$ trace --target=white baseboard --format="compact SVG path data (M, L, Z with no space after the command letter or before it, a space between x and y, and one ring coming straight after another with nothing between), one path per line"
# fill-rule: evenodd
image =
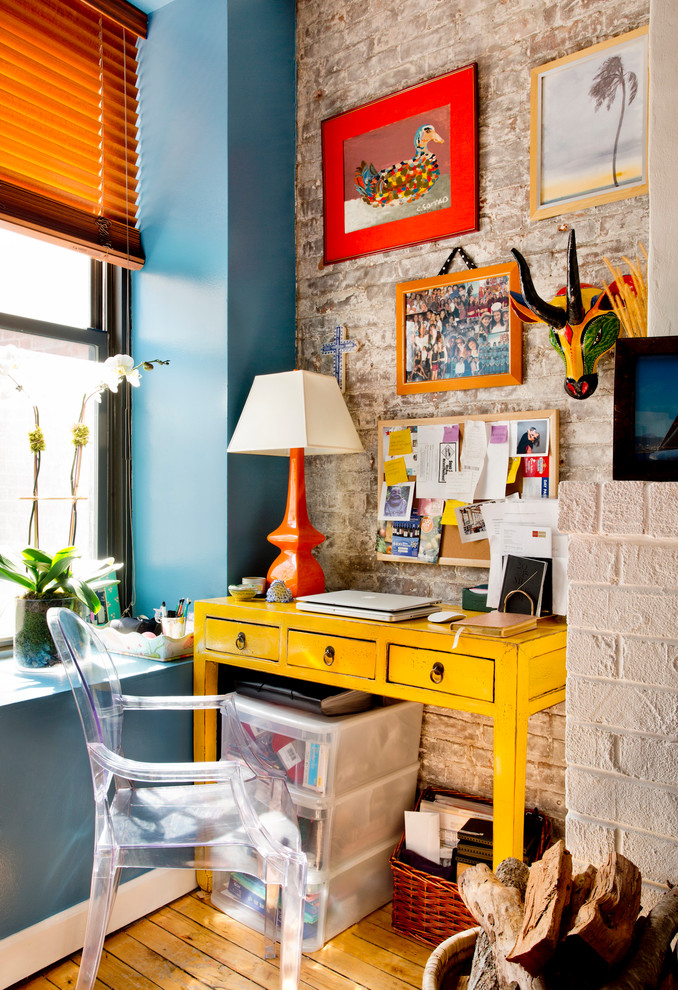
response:
M83 943L88 900L0 941L0 990L4 990L16 982L34 974L80 949ZM197 885L194 871L157 869L120 885L109 925L109 933L125 926L194 889Z

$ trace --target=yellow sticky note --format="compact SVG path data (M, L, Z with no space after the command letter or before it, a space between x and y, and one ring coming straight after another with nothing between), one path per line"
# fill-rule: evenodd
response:
M507 478L507 484L511 484L515 482L517 475L518 469L520 465L521 459L520 457L515 457L510 460L509 468Z
M406 462L404 457L397 457L384 463L385 482L389 485L404 483L408 481Z
M412 453L412 439L410 431L408 428L400 430L394 431L389 434L389 445L388 452L391 457L399 455L407 455Z
M448 525L457 526L457 520L455 512L455 508L459 508L469 504L465 502L453 499L449 499L445 501L442 519L442 525Z

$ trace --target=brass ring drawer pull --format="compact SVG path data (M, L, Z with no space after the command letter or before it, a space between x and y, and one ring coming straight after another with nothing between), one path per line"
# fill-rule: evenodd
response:
M432 682L438 684L442 682L444 675L444 666L441 662L436 662L433 666L430 673L430 678Z
M238 635L235 642L237 649L241 651L245 649L246 643L246 639L244 634L241 630Z
M330 666L333 664L335 657L335 650L333 646L329 645L325 649L323 656L324 663L328 666Z

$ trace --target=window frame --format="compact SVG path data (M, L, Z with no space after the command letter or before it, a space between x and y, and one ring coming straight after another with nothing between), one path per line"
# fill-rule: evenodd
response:
M120 600L123 608L133 600L133 564L131 518L131 400L129 388L121 388L112 403L108 389L103 394L98 413L97 477L98 487L97 518L97 545L99 558L111 556L127 565L118 573ZM97 348L99 362L118 353L130 353L131 336L130 271L118 266L91 259L90 280L90 327L83 329L0 312L0 323L9 330L30 335L82 343ZM11 654L12 639L0 639L0 658L8 646Z

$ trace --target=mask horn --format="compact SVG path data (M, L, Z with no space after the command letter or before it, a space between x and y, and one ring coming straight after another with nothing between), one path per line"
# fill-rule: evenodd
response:
M585 313L582 297L576 249L575 232L573 228L569 233L568 246L567 291L567 316L569 324L576 326L582 323Z
M561 330L567 325L568 315L566 311L545 301L539 297L534 286L527 263L521 253L516 249L510 249L516 259L519 267L520 280L523 296L528 306L537 317L548 325Z

